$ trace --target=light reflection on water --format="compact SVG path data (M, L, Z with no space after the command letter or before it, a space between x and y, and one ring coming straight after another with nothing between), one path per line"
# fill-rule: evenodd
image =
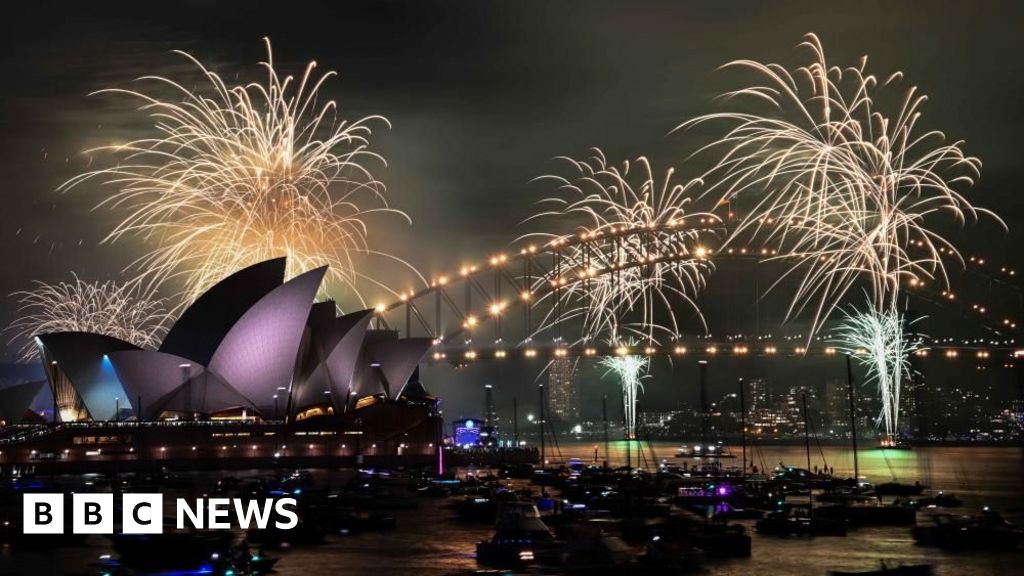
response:
M489 527L455 521L441 500L423 498L415 510L397 511L398 527L395 531L331 537L326 545L284 551L276 572L282 576L448 574L475 569L474 543L491 535ZM952 554L915 546L907 527L853 529L847 538L787 539L754 537L752 558L707 563L705 573L737 576L750 574L788 576L825 574L831 569L851 570L876 568L881 559L893 563L934 562L937 576L979 576L1019 574L1024 562L1023 554ZM904 482L920 481L936 490L952 491L965 500L968 509L987 505L1010 511L1009 518L1020 523L1023 503L1021 448L993 447L924 447L906 451L866 450L860 453L861 474L876 483L897 479ZM105 551L103 538L91 537L88 548L31 552L0 550L0 574L95 574L86 565ZM787 465L807 466L803 446L767 446L754 449L752 459L757 465L771 467L782 461ZM823 460L841 476L852 470L852 457L848 449L835 447L812 448L812 465L823 466ZM561 458L593 459L593 442L561 442ZM680 462L674 456L677 445L657 442L650 449L644 445L645 460ZM613 464L625 463L625 443L614 443L611 456ZM629 453L635 464L636 444ZM599 457L603 459L603 445L599 443Z

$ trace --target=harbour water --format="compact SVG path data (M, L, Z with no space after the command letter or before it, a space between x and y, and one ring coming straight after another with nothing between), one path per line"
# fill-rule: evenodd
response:
M416 509L396 511L397 528L392 531L328 537L326 544L274 552L282 557L276 572L283 576L352 575L461 574L477 568L474 556L474 543L491 535L489 526L457 521L442 499L420 498ZM951 553L915 545L908 527L857 528L845 538L763 538L752 531L752 521L745 521L753 537L751 558L707 562L704 573L734 576L751 574L787 576L824 575L829 570L859 570L877 568L882 559L891 564L933 562L938 576L977 576L1018 574L1024 567L1024 553ZM920 447L909 450L864 450L859 453L861 475L876 484L894 479L910 483L919 481L934 490L952 492L965 501L964 513L990 506L1005 513L1012 522L1024 521L1024 497L1021 447L972 447ZM89 537L85 546L50 550L0 550L0 575L100 574L88 565L110 549L104 537ZM807 466L803 446L762 446L751 449L751 459L762 468L780 464ZM838 476L852 471L853 461L850 450L837 447L812 447L811 466L830 466ZM591 461L594 457L593 442L564 442L549 452L550 460L576 458ZM663 460L675 463L676 443L655 443L641 448L640 464ZM626 444L612 443L609 456L613 464L626 463ZM629 450L630 461L635 465L638 455L636 443ZM598 457L603 459L604 446L598 443ZM211 479L207 474L195 477L197 481Z

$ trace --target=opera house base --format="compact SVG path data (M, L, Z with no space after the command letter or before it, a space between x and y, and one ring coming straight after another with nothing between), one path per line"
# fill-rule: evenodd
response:
M359 466L416 467L437 463L437 447L444 422L419 405L387 402L333 416L313 417L289 423L228 420L64 423L58 425L10 426L0 429L0 470L6 473L101 473L158 470L216 470L278 468L342 468Z

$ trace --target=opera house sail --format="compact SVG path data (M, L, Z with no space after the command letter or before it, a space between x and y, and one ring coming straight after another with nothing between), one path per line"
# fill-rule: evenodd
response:
M399 338L397 332L371 329L372 309L338 316L335 302L314 302L327 269L323 266L286 280L284 257L255 264L219 281L183 311L157 349L144 349L102 334L68 332L36 335L55 411L52 434L66 436L64 452L48 449L50 459L75 461L75 447L104 441L119 447L87 451L95 457L142 459L152 457L165 462L183 447L174 445L174 435L189 446L185 459L224 458L300 457L288 452L284 439L297 436L330 437L330 442L306 443L309 457L369 457L416 453L432 455L441 431L435 400L419 384L417 367L433 343L428 338ZM0 420L6 427L20 422L30 388L18 391L0 390ZM5 446L0 461L16 458L20 451ZM415 382L416 394L402 395L409 382ZM26 452L28 462L43 452L38 449ZM210 454L214 448L232 454Z

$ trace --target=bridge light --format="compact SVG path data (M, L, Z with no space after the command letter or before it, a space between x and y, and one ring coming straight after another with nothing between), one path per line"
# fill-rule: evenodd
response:
M675 354L679 355L683 355L687 353L687 348L683 346L676 346L673 350Z
M504 350L499 350L495 351L495 357L501 359L505 358L507 354L508 353Z
M468 360L474 360L477 358L477 354L474 350L470 350L465 353L465 358Z
M524 290L520 295L522 300L527 301L531 299L531 295L530 291L526 290Z
M469 273L469 267L467 266L463 266L460 270L461 277L462 276L467 276Z
M825 355L833 355L836 353L836 349L832 347L826 347L824 351Z
M585 356L595 356L597 352L596 349L587 347L584 351Z
M950 359L956 358L958 355L958 351L954 349L950 349L945 351L945 356Z
M535 349L529 349L525 350L524 355L527 358L535 358L537 353Z
M708 249L702 246L698 246L695 250L695 254L697 258L701 258L702 259L706 257L709 253Z
M620 356L624 356L628 354L629 353L629 349L625 346L621 346L615 349L616 354Z
M442 276L438 279L438 283L443 286L447 284L448 280L448 276Z
M555 349L554 354L556 357L563 358L567 356L569 351L565 348L561 348L561 347Z
M386 305L383 303L379 303L375 306L375 310L377 314L381 314L385 312L386 310Z
M715 346L711 346L706 349L706 353L713 355L717 353L717 349Z
M799 347L799 346L795 348L795 353L798 355L802 355L806 354L807 350L805 347Z
M471 315L466 318L465 324L464 322L464 327L470 328L476 326L478 322L478 320L475 316Z
M772 346L767 346L765 349L765 353L769 355L775 354L777 351L776 347Z
M504 302L497 302L490 305L489 310L492 315L496 316L501 314L505 306Z

